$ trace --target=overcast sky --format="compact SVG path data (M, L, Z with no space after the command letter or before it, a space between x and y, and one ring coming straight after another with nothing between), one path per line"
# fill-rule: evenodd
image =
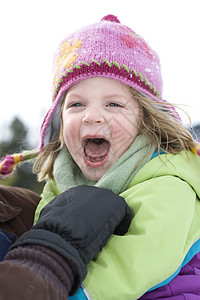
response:
M200 71L200 48L199 35L200 25L199 8L200 0L144 0L140 1L130 0L119 1L115 0L98 1L90 0L78 0L74 1L62 0L0 0L0 25L1 31L0 54L1 109L0 128L1 137L5 137L9 123L16 114L30 127L34 143L39 143L39 129L43 118L51 103L52 62L54 53L59 43L65 36L86 25L98 22L104 15L111 14L117 15L121 23L130 27L147 41L154 50L159 54L161 62L164 86L163 94L164 98L174 103L189 105L183 107L191 116L193 124L200 123L200 95L199 91ZM184 115L180 112L182 119L186 122Z

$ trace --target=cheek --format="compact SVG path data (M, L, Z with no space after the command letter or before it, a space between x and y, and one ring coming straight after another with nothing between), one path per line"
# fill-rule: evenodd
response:
M118 120L112 123L111 128L112 126L112 137L114 142L117 143L121 143L119 144L125 143L127 146L127 143L130 143L130 145L136 136L138 131L139 122L138 119L132 119L127 117L123 118L125 117L121 118L118 118Z
M127 134L134 140L138 133L140 125L140 118L141 118L140 114L140 110L138 105L136 106L135 106L133 110L129 114L126 119L124 123L124 126Z
M64 117L63 120L63 136L65 143L68 148L69 149L74 146L74 142L75 144L79 135L79 126L78 122L73 120L72 118L68 117Z
M116 123L116 122L112 124L112 145L113 145L112 149L112 153L114 156L114 158L119 158L126 150L131 142L130 134L126 131L124 125L119 123Z
M111 124L112 132L113 152L113 153L116 159L117 158L118 159L130 146L132 144L138 133L139 122L139 118L137 115L134 119L132 115L128 116L127 115L125 116L120 116Z

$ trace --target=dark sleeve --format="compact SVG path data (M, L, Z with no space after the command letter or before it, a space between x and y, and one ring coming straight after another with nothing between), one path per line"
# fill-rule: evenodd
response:
M20 237L23 233L27 231L32 227L33 223L34 216L35 210L41 198L39 195L27 189L18 187L0 185L0 228L9 233L16 235L16 238Z
M2 261L3 260L5 256L8 251L9 247L12 245L15 240L15 235L9 233L4 231L5 230L0 229L0 261Z
M0 263L0 300L9 300L13 299L28 300L42 300L46 299L51 300L61 300L68 299L68 296L64 297L54 286L47 281L42 278L42 277L32 270L23 266L16 264Z

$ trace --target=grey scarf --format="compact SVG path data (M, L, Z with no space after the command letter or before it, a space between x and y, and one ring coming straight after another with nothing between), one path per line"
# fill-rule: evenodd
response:
M94 185L103 188L107 188L113 191L114 193L119 194L126 190L135 175L151 158L156 148L155 146L150 147L150 141L149 137L143 135L139 135L128 149L110 169L101 177L99 181L95 182L88 179L84 176L80 169L74 161L71 155L66 147L63 147L59 153L55 161L54 166L53 174L57 185L61 192L63 192L68 189L80 185Z

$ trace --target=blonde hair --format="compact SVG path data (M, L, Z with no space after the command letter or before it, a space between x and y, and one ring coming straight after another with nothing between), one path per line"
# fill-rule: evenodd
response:
M139 134L147 134L150 138L151 142L149 148L156 144L158 151L158 155L162 149L166 153L171 153L176 154L183 150L186 152L191 149L196 147L197 144L188 130L184 126L181 122L175 119L170 109L173 105L169 103L158 102L154 100L148 98L137 91L130 87L129 86L129 91L131 96L139 103L140 107L140 119ZM37 157L33 167L33 171L38 174L38 180L41 181L46 178L53 179L53 166L57 155L64 144L62 133L62 116L61 119L60 125L61 123L60 129L58 133L51 143L49 143Z
M171 153L176 154L183 150L186 152L191 149L196 147L197 143L193 138L191 134L188 130L179 120L175 119L170 107L174 107L176 106L168 102L167 103L155 101L144 96L132 88L129 88L131 95L137 100L141 107L141 122L139 130L139 134L148 134L151 140L152 144L156 145L158 149L158 153L162 150L166 153Z

